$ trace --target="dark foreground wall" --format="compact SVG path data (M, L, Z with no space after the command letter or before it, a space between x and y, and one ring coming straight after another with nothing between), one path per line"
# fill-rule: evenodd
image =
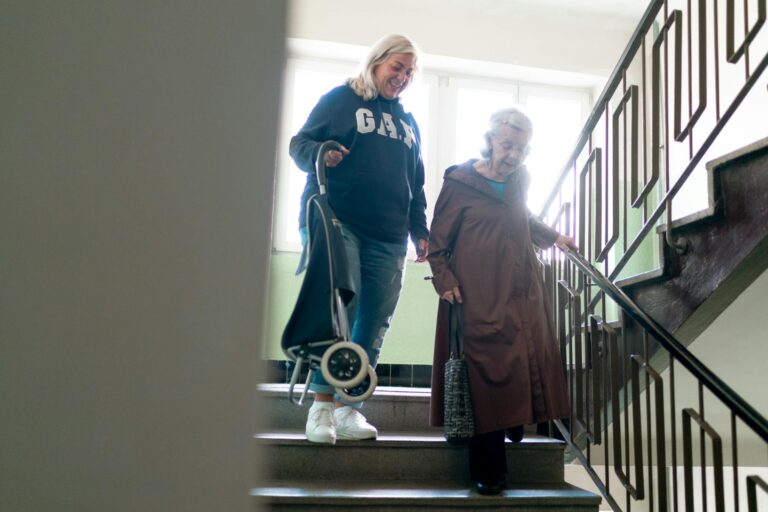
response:
M282 0L194 2L180 1L3 1L0 20L0 366L0 511L250 511L248 492L253 480L254 389L261 336L273 186L273 167L286 3Z

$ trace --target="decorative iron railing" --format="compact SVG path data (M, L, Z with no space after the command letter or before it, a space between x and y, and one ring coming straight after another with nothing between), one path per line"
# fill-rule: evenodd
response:
M730 510L739 510L739 488L745 487L748 500L747 511L757 511L758 487L768 498L768 486L760 475L746 475L739 481L737 421L747 427L765 450L768 442L768 421L680 343L641 309L621 290L577 252L566 251L568 260L556 263L547 274L547 281L555 287L560 339L571 387L572 415L568 424L555 422L569 444L573 454L587 469L614 510L621 510L616 497L611 491L611 481L617 481L625 490L626 510L630 510L632 502L644 501L645 510L707 510L708 501L714 502L713 511L726 510L725 474L731 472ZM587 287L594 285L621 309L620 321L614 326L596 314L582 313L584 295L571 285L576 280ZM718 399L729 415L730 430L724 437L705 419L704 396L705 390ZM687 371L696 382L698 407L676 407L676 372ZM642 354L629 353L621 331L630 318L644 330ZM602 444L601 458L604 474L599 476L593 466L593 449ZM692 421L698 425L701 436L698 457L694 458ZM693 474L695 458L701 471L700 493L695 495ZM682 423L682 446L678 445L676 419L679 412ZM711 440L711 472L707 465L705 436ZM650 352L649 338L657 341L663 349L654 355ZM730 458L724 452L727 443L731 449ZM711 492L707 491L708 479L712 480ZM666 376L660 368L666 364ZM683 482L678 482L680 468ZM683 460L678 459L681 447Z
M582 462L614 510L627 510L674 511L768 510L768 421L631 301L615 284L622 277L643 273L665 273L660 249L665 245L680 253L689 250L685 240L676 238L669 227L685 207L684 192L699 175L703 161L768 135L768 93L757 85L768 65L768 30L766 26L766 0L686 0L677 2L652 0L586 123L540 218L575 238L582 254L545 252L546 278L552 294L558 332L572 398L572 416L568 423L557 423L569 443L569 451ZM629 327L642 331L640 343L627 341Z

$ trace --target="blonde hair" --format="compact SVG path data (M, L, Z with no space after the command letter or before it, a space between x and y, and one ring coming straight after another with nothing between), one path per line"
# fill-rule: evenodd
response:
M530 138L533 133L533 124L529 117L521 110L515 107L511 107L496 111L491 116L489 122L489 128L484 136L486 147L481 150L481 155L485 158L489 158L492 152L491 137L496 134L499 128L505 124L522 131L526 132Z
M374 78L374 69L392 54L399 53L414 55L414 65L416 68L420 51L412 41L406 36L395 34L391 34L382 38L373 45L365 59L360 64L356 76L352 77L347 80L348 85L360 96L365 100L370 100L375 98L380 94Z

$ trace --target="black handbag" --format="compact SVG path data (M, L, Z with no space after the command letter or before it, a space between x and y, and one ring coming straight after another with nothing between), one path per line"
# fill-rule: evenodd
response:
M467 365L463 353L463 342L461 324L461 306L457 303L449 306L449 360L445 363L444 374L444 434L447 441L452 444L460 444L468 442L474 435L474 420L469 385Z

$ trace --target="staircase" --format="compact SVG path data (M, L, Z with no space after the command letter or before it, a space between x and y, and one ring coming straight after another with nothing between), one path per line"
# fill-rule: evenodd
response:
M660 271L620 281L619 285L643 310L684 344L690 343L742 292L768 267L768 191L768 137L707 163L709 195L709 206L706 210L673 222L671 228L674 239L684 241L687 250L681 252L669 247L665 240L667 226L660 226L659 232L663 266ZM634 326L629 325L630 338L638 339L640 334L632 332Z
M506 443L509 469L509 487L499 496L482 496L470 490L466 447L446 444L440 430L428 427L429 389L380 387L363 409L370 422L379 428L379 438L374 441L338 441L335 446L314 444L306 441L302 432L308 406L298 407L288 402L286 385L262 385L260 389L265 410L272 411L266 431L255 436L267 474L264 481L252 491L252 496L265 510L334 511L338 510L395 511L401 512L431 510L512 510L522 512L557 511L561 512L598 511L600 496L565 483L563 462L565 443L528 433L521 444Z
M768 440L768 422L749 401L735 392L727 380L685 347L697 338L768 266L768 137L708 162L709 208L692 216L663 224L646 222L647 235L659 235L661 269L612 283L608 276L618 273L622 267L603 265L604 273L579 254L568 254L568 265L554 258L548 262L548 282L559 285L558 328L566 347L574 415L571 419L574 441L568 452L577 456L593 477L602 481L604 491L614 482L603 498L616 510L666 510L672 503L687 510L707 510L701 503L708 502L713 510L724 510L723 501L756 512L755 497L768 491L759 469L765 467L765 444ZM694 473L706 471L722 481L730 470L736 486L715 492L703 485L692 485ZM745 367L723 341L723 356L709 349L709 360L721 359L733 365L732 374ZM604 321L612 307L618 312L619 321ZM744 357L761 358L757 348ZM699 431L698 447L690 427ZM586 284L576 289L582 277Z

